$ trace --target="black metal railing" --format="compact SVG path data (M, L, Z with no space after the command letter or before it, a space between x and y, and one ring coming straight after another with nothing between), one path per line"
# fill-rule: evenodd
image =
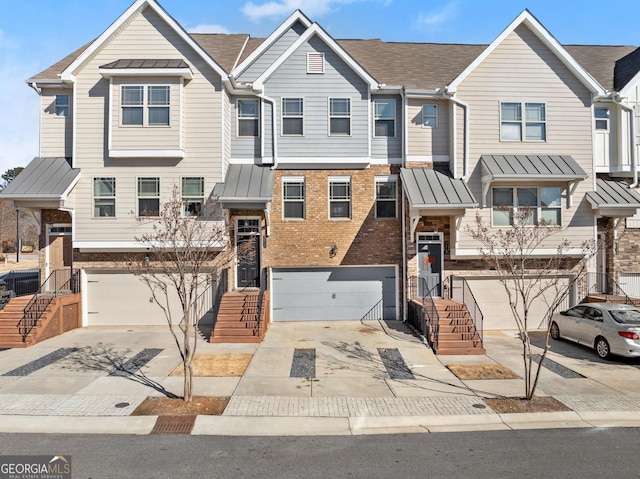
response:
M57 297L69 294L75 294L80 292L80 272L76 269L54 270L40 287L39 291L35 293L23 311L23 316L18 325L19 331L22 337L22 341L26 343L26 339L53 300Z
M449 292L451 299L464 304L471 318L477 333L481 341L483 341L483 314L469 285L465 278L452 275L449 278L450 283Z
M258 336L260 335L262 319L262 315L264 295L267 289L268 280L267 275L267 268L262 268L260 276L260 287L258 295L258 302L256 310L256 327L254 330L254 336Z
M412 275L409 279L409 298L410 298L407 318L410 325L420 332L427 340L432 348L436 349L438 345L439 325L439 314L436 307L434 293L440 292L440 284L435 284L429 290L426 280ZM419 296L419 291L427 291L424 296Z
M425 282L422 286L427 293L423 298L424 311L425 315L426 329L425 337L426 336L431 345L432 349L437 350L439 339L439 316L433 295L434 291L440 291L440 283L434 285L431 289L427 289L426 282L423 278L419 278L419 282L421 280Z
M29 295L38 292L40 287L40 273L39 269L27 269L25 270L13 270L4 275L0 279L0 290L10 292L8 296L13 297Z
M384 320L384 305L382 299L376 303L360 320Z
M606 273L588 272L585 276L586 285L584 291L584 296L587 296L591 294L601 294L605 296L605 300L609 301L615 297L622 298L625 304L634 305L634 301L630 298L619 284L610 276Z

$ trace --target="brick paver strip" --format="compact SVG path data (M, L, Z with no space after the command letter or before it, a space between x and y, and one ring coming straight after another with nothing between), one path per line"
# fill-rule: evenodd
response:
M78 350L78 348L60 348L50 353L13 370L3 374L3 376L26 376L59 360Z
M441 415L478 415L495 414L488 408L479 408L475 405L484 403L480 398L472 397L399 398L330 397L291 397L269 396L232 396L223 414L225 416L282 416L357 417L387 417Z
M147 396L143 395L80 395L14 394L0 394L0 415L50 416L129 416L133 411ZM127 407L116 407L116 404L129 403Z

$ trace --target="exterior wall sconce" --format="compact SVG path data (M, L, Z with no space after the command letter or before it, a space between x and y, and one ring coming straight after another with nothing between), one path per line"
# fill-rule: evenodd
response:
M330 249L329 256L333 258L334 257L336 256L338 252L338 248L337 244L334 243L331 247Z
M144 258L144 262L146 266L148 266L150 262L150 256L148 250Z

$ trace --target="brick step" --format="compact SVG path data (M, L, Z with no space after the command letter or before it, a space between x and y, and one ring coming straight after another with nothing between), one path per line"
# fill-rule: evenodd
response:
M17 331L13 333L0 333L0 343L15 343L19 342L22 343L22 335ZM34 333L33 331L27 336L26 340L32 344Z
M255 307L245 309L239 308L223 308L221 307L218 311L218 316L225 314L228 315L234 315L239 316L243 314L247 315L250 314L256 315L259 309Z
M258 327L258 321L222 321L218 320L215 324L214 330L216 331L224 329L228 330L231 329L254 329Z
M440 355L483 355L487 352L482 348L449 348L445 346L443 347L439 347L435 354Z
M470 340L472 339L464 340L457 339L455 340L450 340L445 342L441 340L437 341L440 348L444 347L453 349L454 348L474 348L481 343L479 340Z
M445 332L439 331L439 342L461 340L466 340L481 341L478 335L475 331L461 332Z
M469 326L474 327L472 320L469 318L439 318L438 323L441 326L445 325L465 326Z
M263 340L261 336L235 336L213 337L213 335L210 339L210 343L259 343Z
M255 336L259 336L258 331L254 328L249 328L245 329L225 329L215 330L215 336L212 336L217 338L224 337L240 337Z

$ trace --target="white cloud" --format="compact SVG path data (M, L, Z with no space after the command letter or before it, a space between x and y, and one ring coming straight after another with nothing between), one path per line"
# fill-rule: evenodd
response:
M188 28L189 33L223 33L227 34L232 32L224 26L217 24L201 24L192 28Z
M251 20L255 22L265 18L282 18L287 16L297 9L301 10L312 19L321 17L335 10L337 5L358 2L371 1L387 6L392 0L273 0L260 4L249 1L242 8L242 13Z
M420 27L437 28L446 23L457 15L458 11L458 2L454 2L448 4L437 10L426 13L419 13L416 22L417 26Z

